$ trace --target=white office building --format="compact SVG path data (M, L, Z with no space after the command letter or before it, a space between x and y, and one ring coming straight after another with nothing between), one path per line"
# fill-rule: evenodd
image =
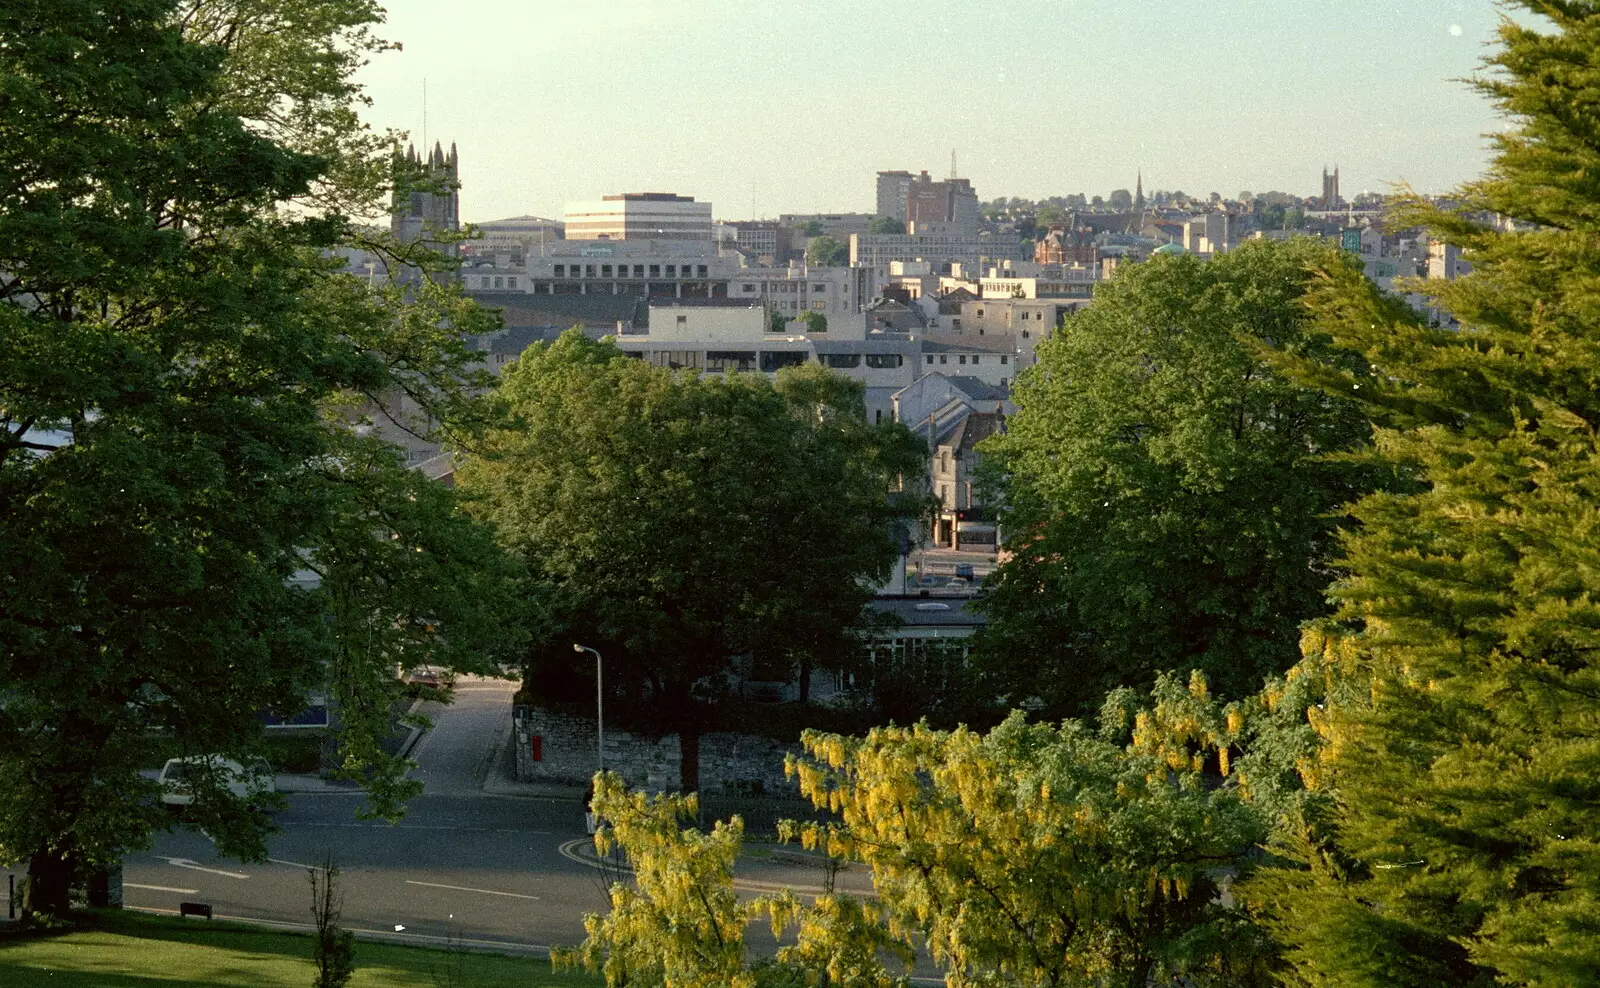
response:
M568 240L621 240L644 239L701 241L713 241L712 203L670 193L626 193L604 197L598 201L567 203L565 215L565 235Z

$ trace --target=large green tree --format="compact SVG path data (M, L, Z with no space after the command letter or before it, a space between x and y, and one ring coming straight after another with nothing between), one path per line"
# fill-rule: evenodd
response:
M29 861L27 912L63 912L74 875L113 863L165 822L142 768L162 753L248 755L259 749L261 709L298 710L310 690L327 689L348 711L341 766L372 784L375 811L395 813L405 765L376 746L397 657L485 669L500 641L495 603L503 568L492 542L457 509L451 494L400 468L392 448L352 432L338 402L438 382L441 423L472 390L467 355L453 334L414 310L398 320L387 295L344 273L329 251L348 235L349 221L336 207L360 198L353 180L335 177L339 153L362 154L355 145L298 146L319 128L257 119L246 105L293 115L316 86L275 101L229 74L235 49L192 39L195 11L228 8L242 20L235 42L274 9L302 34L292 54L312 61L348 42L349 11L376 13L368 3L180 5L169 0L20 0L0 8L0 785L0 859ZM236 855L261 855L266 822L219 786L201 786L191 821ZM335 78L347 79L354 64L333 60Z
M1419 491L1366 496L1352 511L1358 523L1344 539L1338 616L1360 632L1352 639L1374 703L1348 708L1330 724L1327 769L1340 811L1300 849L1305 870L1283 872L1265 887L1301 979L1327 985L1588 985L1600 982L1600 504L1600 45L1600 3L1521 3L1539 21L1504 21L1488 73L1478 84L1514 125L1494 137L1495 155L1486 177L1461 189L1450 212L1412 201L1402 218L1463 249L1474 270L1461 279L1420 286L1461 325L1441 330L1354 276L1337 270L1313 298L1322 326L1376 369L1376 380L1304 363L1293 368L1336 394L1360 398L1381 423L1375 450L1384 462L1416 476Z
M1299 306L1315 263L1339 264L1327 248L1310 241L1250 244L1205 263L1189 256L1161 256L1127 270L1098 290L1095 301L1039 349L1039 363L1020 377L1015 394L1020 410L984 449L1006 495L1002 524L1011 558L998 569L985 605L993 622L980 642L980 662L998 692L1016 702L1036 696L1061 713L1092 711L1111 687L1148 685L1158 670L1203 669L1219 693L1241 697L1296 661L1299 624L1324 612L1335 512L1362 489L1363 472L1327 457L1365 442L1370 426L1356 405L1286 379L1263 364L1260 348L1328 355L1327 342L1308 326Z
M891 522L921 506L901 503L890 491L898 476L915 477L919 444L902 426L866 423L860 386L818 367L787 369L774 385L761 375L679 373L627 358L613 345L571 330L551 346L530 350L506 373L501 390L515 424L491 434L482 455L467 463L458 475L503 539L552 590L544 636L552 657L572 662L571 636L598 637L606 657L608 682L641 686L682 744L682 783L688 791L698 787L698 744L707 704L721 695L734 656L771 654L790 666L836 655L898 551Z

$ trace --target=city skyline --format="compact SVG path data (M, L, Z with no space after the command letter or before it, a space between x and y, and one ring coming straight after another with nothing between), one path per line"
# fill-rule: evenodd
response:
M526 213L559 218L565 203L621 192L670 191L713 203L717 219L771 218L786 212L871 212L875 172L894 168L948 175L951 153L984 202L1001 196L1106 195L1144 175L1144 187L1233 197L1245 189L1317 196L1321 168L1339 166L1346 198L1404 181L1425 192L1443 192L1480 174L1488 155L1482 134L1501 127L1486 100L1458 79L1474 73L1500 15L1489 0L1340 8L1317 2L1223 2L1199 11L1105 3L1022 3L972 16L969 7L937 0L906 11L818 0L736 18L707 0L612 0L578 10L487 0L448 20L419 0L390 0L385 36L404 45L363 70L373 126L408 130L419 147L437 140L461 148L462 218L478 222Z

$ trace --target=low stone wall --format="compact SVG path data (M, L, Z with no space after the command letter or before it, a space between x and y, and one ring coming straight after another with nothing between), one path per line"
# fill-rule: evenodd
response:
M597 742L595 721L532 707L519 707L513 733L518 781L586 784L597 768ZM797 783L784 778L784 760L790 749L777 741L759 736L718 732L702 735L700 743L700 786L702 793L798 798ZM619 773L628 785L654 791L680 790L680 748L676 735L655 739L607 727L604 736L606 769ZM536 736L540 738L541 760L533 761L531 741Z

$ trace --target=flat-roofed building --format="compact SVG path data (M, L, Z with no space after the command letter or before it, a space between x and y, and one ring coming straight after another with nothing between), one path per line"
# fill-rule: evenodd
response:
M637 239L713 241L712 204L676 194L646 192L606 196L598 201L567 203L565 217L565 233L568 240L630 240Z

